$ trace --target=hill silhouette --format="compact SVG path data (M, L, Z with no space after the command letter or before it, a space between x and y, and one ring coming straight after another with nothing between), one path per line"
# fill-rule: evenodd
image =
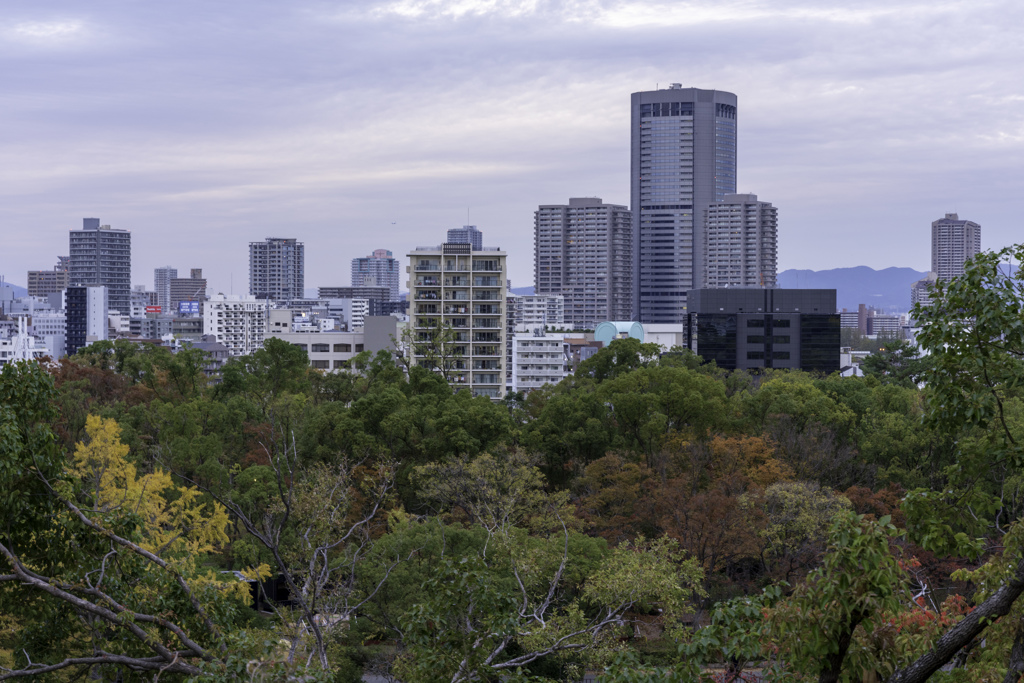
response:
M858 304L863 303L887 312L907 312L910 307L910 288L913 283L924 277L927 273L904 267L892 267L878 270L865 266L858 266L817 271L792 269L781 272L778 276L778 286L782 288L824 288L837 290L837 307L856 311Z

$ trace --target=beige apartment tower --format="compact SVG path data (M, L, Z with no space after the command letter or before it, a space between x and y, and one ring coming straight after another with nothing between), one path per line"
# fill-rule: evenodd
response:
M420 247L409 253L408 280L410 306L411 358L414 364L430 367L446 376L453 389L468 389L473 395L499 399L505 396L506 315L505 294L507 273L505 252L492 248L477 250L467 243L446 243L436 247ZM432 339L439 329L443 340L439 347Z
M593 329L600 321L632 319L633 270L632 213L624 206L604 203L600 198L570 198L567 205L541 205L535 213L535 294L540 295L561 295L564 299L564 320L566 325L578 329Z
M964 263L981 251L980 234L980 225L969 220L960 220L957 213L947 213L943 218L932 222L932 263L931 272L934 272L938 280L947 281L964 273Z
M745 288L775 288L777 276L777 210L771 203L759 201L755 194L726 194L723 199L709 204L704 215L704 288L740 287Z

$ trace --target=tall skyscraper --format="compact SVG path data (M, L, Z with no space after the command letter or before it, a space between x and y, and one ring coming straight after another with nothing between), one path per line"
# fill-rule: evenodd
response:
M570 198L568 205L541 205L535 213L535 292L539 295L551 294L564 296L564 324L580 329L592 328L599 322L611 320L627 320L632 318L633 251L631 212L624 206L604 203L600 198Z
M177 270L170 266L165 266L154 269L154 290L157 296L157 305L161 306L162 310L166 312L171 308L171 280L177 278Z
M758 200L755 194L727 194L722 201L709 204L705 212L705 250L704 287L711 288L737 287L750 288L775 288L777 265L777 210L772 204Z
M703 273L704 255L703 215L708 205L736 192L737 144L737 96L728 92L687 88L673 83L668 89L633 93L631 103L631 202L633 226L633 317L643 322L660 323L681 323L685 320L687 291L698 286Z
M70 231L69 285L103 285L107 288L109 309L128 316L130 309L131 273L131 234L129 230L113 229L108 225L101 226L98 218L84 218L83 229Z
M351 286L356 287L386 287L390 290L391 301L397 301L399 297L400 267L399 261L394 258L391 251L384 249L376 249L370 256L353 258L352 263L352 271Z
M463 243L470 244L473 250L480 250L483 248L482 243L482 233L475 225L466 225L459 228L449 229L447 233L447 243Z
M932 269L938 280L947 281L964 273L964 265L967 260L980 252L981 248L980 235L980 225L969 220L960 220L957 213L947 213L943 218L932 222Z
M250 242L250 295L258 299L283 300L300 299L304 297L304 244L293 238L284 238L268 237L264 242Z

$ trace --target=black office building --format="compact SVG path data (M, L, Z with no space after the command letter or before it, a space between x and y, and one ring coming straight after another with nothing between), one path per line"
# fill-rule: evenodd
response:
M687 297L688 308L686 334L689 348L706 360L714 360L719 367L726 369L784 368L829 373L839 370L840 317L836 311L836 291L824 289L700 289L689 291Z
M86 345L87 327L87 306L88 286L69 286L65 291L66 337L66 342L65 346L67 355L72 356L76 354L78 349Z

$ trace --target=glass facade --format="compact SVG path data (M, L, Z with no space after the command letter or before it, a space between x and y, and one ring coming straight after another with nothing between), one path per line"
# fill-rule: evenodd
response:
M703 214L706 207L726 194L736 192L736 96L720 91L673 86L668 89L634 93L632 99L631 201L633 213L633 318L642 322L659 323L682 323L686 317L686 292L699 286L703 269Z

